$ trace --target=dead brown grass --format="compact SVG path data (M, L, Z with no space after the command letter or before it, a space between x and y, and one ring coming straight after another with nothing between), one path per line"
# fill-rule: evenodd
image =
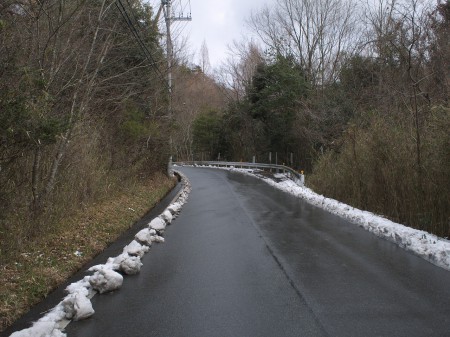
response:
M101 251L132 225L168 193L167 192L174 186L175 182L160 173L149 179L145 179L130 185L125 190L110 195L102 201L89 205L78 211L72 216L56 220L58 224L53 232L36 238L25 247L11 255L9 259L0 266L0 331L2 331L30 308L34 304L38 302ZM75 255L76 251L81 252L81 256Z
M450 159L450 136L448 132L450 125L450 109L445 107L435 107L425 116L421 130L420 152L421 156L420 167L418 163L417 142L414 136L414 126L408 118L400 118L396 116L372 116L367 126L355 124L348 127L342 139L342 145L338 151L330 151L321 156L315 166L315 170L308 180L308 184L319 193L346 203L387 217L410 227L427 231L442 237L450 237L450 172L448 163Z

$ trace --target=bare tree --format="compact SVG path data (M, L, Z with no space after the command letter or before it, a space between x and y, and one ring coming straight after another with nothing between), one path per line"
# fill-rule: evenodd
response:
M209 53L207 45L205 39L202 43L200 50L200 58L199 60L201 69L204 74L208 74L210 70L210 64Z
M342 1L338 0L280 0L277 7L271 9L266 7L249 18L248 24L261 39L274 53L293 56L304 70L312 83L318 87L336 80L343 52L351 53L356 43L353 35L357 16L355 15L357 8L356 4L349 0Z
M101 66L112 44L112 33L102 30L102 25L106 14L112 5L111 1L103 0L95 18L83 17L90 8L83 2L78 2L74 8L62 1L57 2L57 11L54 16L49 15L52 11L52 3L42 2L35 14L36 35L34 48L42 79L45 84L44 90L57 96L63 93L68 94L68 111L64 113L66 121L65 130L57 136L58 145L45 181L40 192L38 191L41 151L41 139L36 139L36 149L33 170L33 179L32 186L34 198L34 202L37 206L42 203L55 186L60 166L77 123L86 111L97 83L97 76ZM73 45L77 29L69 28L62 31L67 21L78 20L83 21L88 18L93 34L87 34L76 42L86 53L80 53L80 49L75 50ZM49 31L42 29L47 24L54 28ZM88 48L83 48L85 44ZM46 56L50 53L51 57Z
M72 143L76 141L76 136L82 133L79 129L88 119L99 118L100 112L92 113L95 107L103 113L105 105L117 110L127 100L145 91L142 84L151 74L153 65L144 62L135 55L129 55L131 49L135 48L137 44L130 37L128 24L122 19L114 0L103 0L95 2L80 0L72 1L55 0L37 1L13 1L6 7L1 9L0 15L8 15L8 34L2 31L0 46L12 64L14 62L21 71L9 74L0 73L11 84L9 90L13 99L20 99L26 101L26 108L21 123L15 130L25 130L27 136L20 138L23 144L3 147L0 156L2 162L12 155L14 150L25 158L31 157L32 160L23 165L30 168L29 173L32 201L35 210L41 209L58 184L62 166ZM133 77L136 71L141 71L140 78ZM147 76L142 76L142 70L146 71ZM22 47L15 50L14 44ZM107 91L110 95L104 96Z
M226 87L231 90L227 93L232 101L239 101L246 95L246 90L249 86L255 73L257 66L264 61L264 57L263 52L259 46L253 41L247 41L246 40L239 42L235 41L228 47L229 51L229 56L221 67L219 81Z
M428 79L434 78L433 71L427 65L430 61L426 40L430 30L429 15L432 11L429 1L421 0L408 0L402 1L391 0L387 1L381 1L374 8L373 4L367 4L366 17L368 24L369 39L367 44L371 49L372 54L380 63L378 76L379 82L378 87L379 107L383 107L385 111L391 113L393 107L397 107L400 111L408 111L413 121L417 179L419 190L422 190L423 161L422 154L422 131L424 116L430 109L431 97L424 89L427 85Z

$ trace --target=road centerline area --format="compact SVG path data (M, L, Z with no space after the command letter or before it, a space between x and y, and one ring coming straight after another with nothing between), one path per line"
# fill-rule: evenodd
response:
M277 255L272 248L270 242L263 233L261 229L255 221L254 217L249 212L244 204L244 202L240 196L235 190L231 188L227 182L227 185L236 198L245 214L247 218L260 237L263 241L270 254L280 269L287 279L289 283L294 290L301 301L305 304L312 315L322 330L325 335L328 335L324 326L311 307L307 300L304 296L294 280L290 274L286 269L285 266Z

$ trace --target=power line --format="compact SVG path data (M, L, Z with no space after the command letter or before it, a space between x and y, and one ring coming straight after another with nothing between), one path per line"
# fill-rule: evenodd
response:
M136 41L143 53L146 58L151 62L150 65L158 74L161 80L165 82L164 76L156 65L157 63L149 50L146 45L143 41L140 35L132 21L122 1L120 0L116 0L115 4L125 21L125 22L133 35ZM130 4L129 0L126 0L131 10L132 10L131 4ZM137 23L138 22L134 13L132 13Z
M192 21L191 11L189 9L189 15L185 17L183 13L181 13L177 16L172 14L172 0L161 0L161 8L164 14L166 25L166 46L167 50L168 70L168 75L169 97L169 102L172 92L172 69L173 65L172 61L173 57L173 46L171 36L171 26L173 22L180 21ZM158 16L161 11L161 9L158 13ZM190 0L189 5L190 7Z
M156 63L153 57L143 41L131 20L126 9L121 0L118 0L118 2L116 2L116 5L124 19L127 25L138 43L144 53L145 56L150 59L153 64L157 64ZM117 4L119 2L120 6Z
M139 20L138 20L131 4L129 0L126 0L127 3L133 16L135 22L137 26L140 26ZM147 47L146 47L145 43L143 43L141 38L140 38L139 34L137 34L140 39L142 43L142 44L150 55L151 57L151 54ZM136 33L138 33L137 31ZM131 20L130 21L131 23ZM136 32L136 29L135 30Z
M179 1L181 9L179 17L185 17L190 18L192 17L191 12L191 5L190 0L187 1L184 6L182 5L181 0ZM184 16L184 14L186 11L187 16Z

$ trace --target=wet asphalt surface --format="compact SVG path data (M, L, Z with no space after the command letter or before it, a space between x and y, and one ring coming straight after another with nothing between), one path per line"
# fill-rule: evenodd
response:
M138 275L125 277L123 287L117 292L95 296L92 300L96 314L87 320L71 323L66 329L68 337L185 336L450 336L450 272L443 270L352 224L271 187L258 179L231 172L202 168L180 168L190 180L193 190L181 214L165 232L166 243L153 246L143 260L144 265ZM60 289L16 324L15 328L23 328L46 307L51 308L62 297ZM104 263L109 256L116 256L132 236L131 232L89 264ZM160 213L170 200L169 197L134 228L135 233L150 219Z

